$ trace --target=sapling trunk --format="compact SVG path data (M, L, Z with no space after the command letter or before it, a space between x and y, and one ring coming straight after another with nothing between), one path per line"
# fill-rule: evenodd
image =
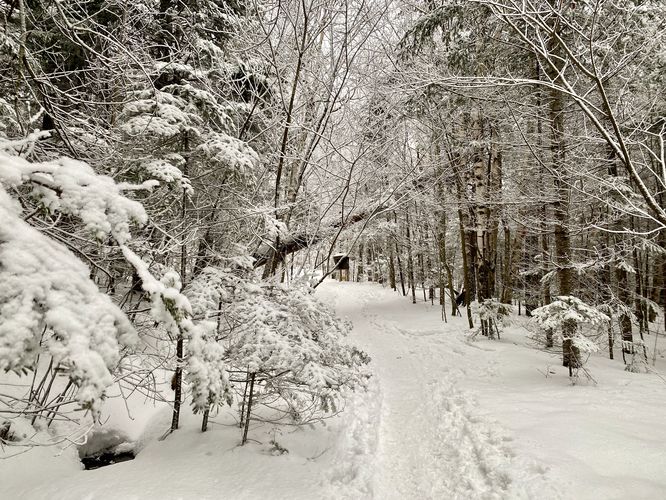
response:
M246 402L247 398L247 392L249 387L250 375L249 370L246 374L246 379L244 387L244 390L241 403L240 416L239 427L242 429L244 425L245 411Z
M184 341L182 333L179 328L179 331L176 347L176 367L172 381L172 388L174 391L174 404L172 416L171 431L177 430L179 426L179 418L181 405L182 391L182 370L184 345Z
M210 408L206 408L206 409L203 414L202 421L201 430L202 432L206 432L207 430Z
M253 400L254 386L256 374L252 373L250 377L250 382L248 400L246 414L245 419L245 423L241 445L244 445L247 441L247 437L249 429L251 418L251 413Z
M74 386L73 381L69 380L64 390L56 397L52 403L45 404L47 407L52 408L46 416L47 423L47 427L51 427L50 426L58 414L58 409L60 405L65 399L69 390Z

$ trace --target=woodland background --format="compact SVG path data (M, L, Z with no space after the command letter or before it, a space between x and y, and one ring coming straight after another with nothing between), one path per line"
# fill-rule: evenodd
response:
M10 444L28 426L70 439L79 425L93 423L110 385L173 403L172 431L178 428L181 402L188 401L207 427L208 415L234 401L245 443L254 404L275 409L276 421L310 422L334 411L341 391L367 384L367 355L342 341L348 326L313 297L312 289L336 271L332 256L341 253L354 259L353 280L380 282L415 300L417 293L441 302L443 314L466 314L470 328L492 338L511 304L529 313L541 307L543 347L560 350L573 376L594 344L630 364L657 354L647 341L663 334L666 303L666 6L660 1L473 0L469 1L310 0L262 1L184 0L88 1L0 0L0 326L0 439Z

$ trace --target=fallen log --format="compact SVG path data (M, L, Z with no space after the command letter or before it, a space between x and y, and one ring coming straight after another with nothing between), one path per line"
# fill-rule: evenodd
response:
M331 224L320 230L314 233L302 233L280 238L277 245L262 244L253 254L254 262L254 267L258 268L268 263L276 254L283 258L288 255L311 246L336 233L346 229L359 222L369 219L387 208L383 204L371 210L363 211L353 215L349 215L346 220Z

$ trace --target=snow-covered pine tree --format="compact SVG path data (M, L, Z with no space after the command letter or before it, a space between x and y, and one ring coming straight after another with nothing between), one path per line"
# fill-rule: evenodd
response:
M241 4L209 0L201 2L161 2L151 21L152 32L159 44L151 53L152 59L146 71L155 87L147 87L140 78L118 118L117 126L125 140L124 156L132 159L126 175L161 179L167 185L150 200L149 213L154 214L162 235L151 234L143 251L165 269L178 269L180 283L184 285L231 248L233 242L245 240L247 230L230 223L228 228L219 219L221 214L239 213L241 217L248 218L246 193L255 186L254 170L259 160L257 153L246 143L238 138L248 107L246 102L234 101L234 82L239 64L229 55L226 47L231 34L243 23L244 9ZM188 365L200 375L203 369L201 365L194 367L195 360L203 360L207 355L219 359L219 354L200 351L209 333L205 322L189 332L190 326L179 325L172 333L176 345L173 384L175 394L172 430L177 429L183 379L193 378L185 370ZM195 388L199 399L207 400L206 390ZM189 357L188 344L190 340L197 356Z
M70 247L68 241L45 225L30 225L30 219L38 212L55 223L61 217L69 218L72 225L80 227L83 233L100 242L110 238L120 246L129 242L131 223L146 223L146 214L141 204L125 197L121 191L151 188L152 183L137 186L117 183L109 177L96 174L90 166L82 162L66 158L48 161L30 161L35 141L46 138L49 133L34 133L20 141L0 140L0 370L13 372L19 377L31 377L28 394L10 394L15 404L10 414L31 418L32 423L49 424L74 402L91 411L94 419L98 416L106 388L112 384L123 348L135 344L137 339L134 329L124 314L90 278L90 269ZM24 211L29 199L34 208L32 214ZM0 407L0 417L7 417Z
M599 347L594 340L587 337L582 331L582 326L599 326L609 321L609 317L594 307L573 296L559 296L551 303L534 310L532 314L541 328L554 334L554 339L563 344L567 343L574 347L576 351L587 354L598 351ZM583 366L583 359L575 359L568 365L569 375L573 376L573 368Z

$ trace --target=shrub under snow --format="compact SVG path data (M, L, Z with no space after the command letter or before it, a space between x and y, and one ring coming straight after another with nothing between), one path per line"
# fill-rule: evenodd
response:
M480 303L476 301L472 303L472 310L479 318L481 322L481 332L493 338L496 331L499 337L500 331L505 324L512 310L512 305L502 303L496 298L489 298L481 301Z
M361 366L368 361L366 355L344 342L349 326L337 318L332 310L317 300L308 286L295 284L290 287L258 282L246 270L208 268L187 288L195 316L209 318L220 316L215 328L216 334L211 332L197 349L204 353L224 347L223 359L202 360L201 364L208 367L205 373L223 362L239 381L250 376L256 380L255 404L271 400L273 409L279 407L285 415L296 421L306 421L319 415L335 411L337 399L344 388L352 388L364 385L367 377ZM190 372L189 379L195 393L202 384ZM247 397L245 384L238 381L237 392Z

